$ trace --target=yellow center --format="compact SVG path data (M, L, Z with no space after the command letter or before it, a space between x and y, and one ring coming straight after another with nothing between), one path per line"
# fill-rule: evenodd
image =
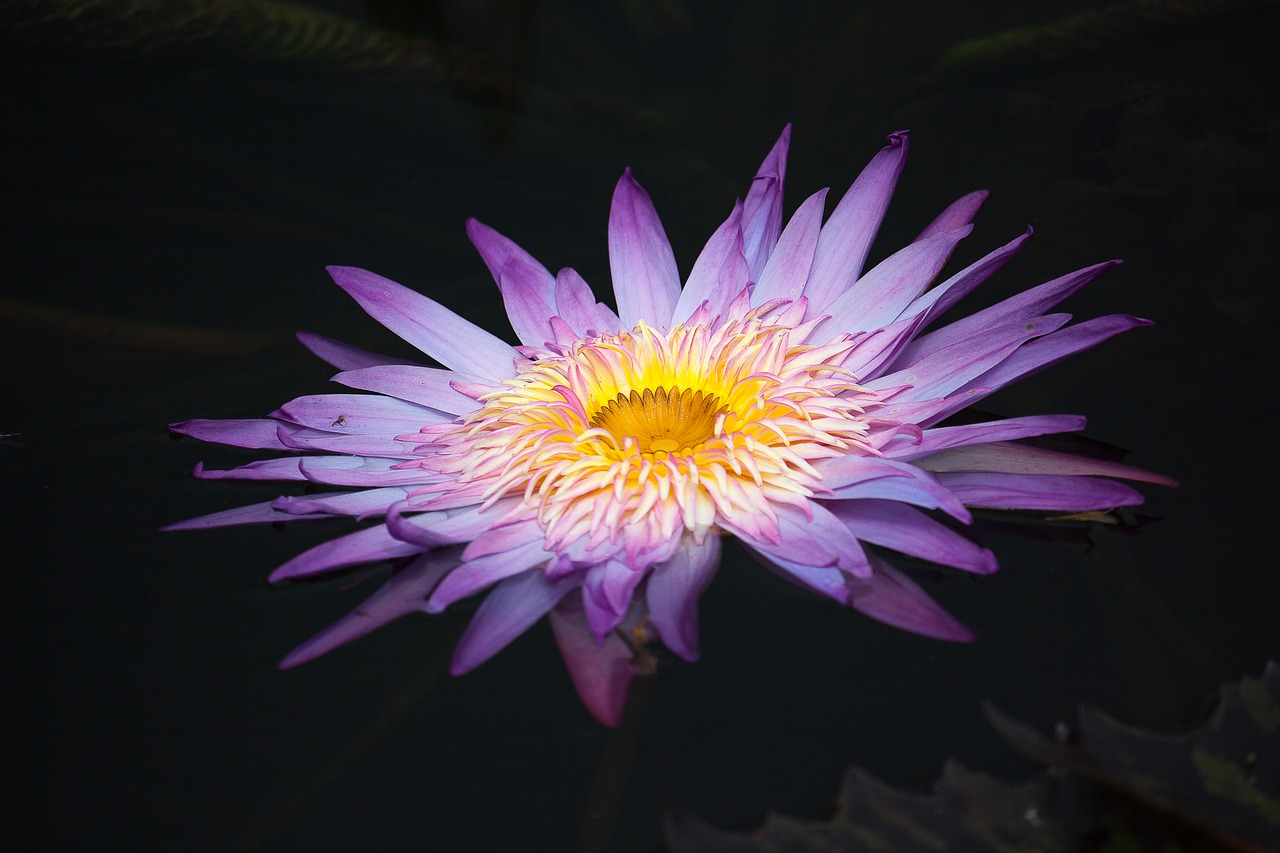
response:
M620 393L596 412L590 425L610 432L621 446L628 437L634 439L639 450L645 453L670 453L698 446L713 437L718 416L725 411L717 397L703 392L673 387L669 393L663 386L653 390L647 389L641 392Z

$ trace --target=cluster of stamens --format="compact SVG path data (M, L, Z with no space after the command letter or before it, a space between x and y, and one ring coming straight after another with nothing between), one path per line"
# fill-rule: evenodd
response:
M607 430L623 445L631 438L641 453L670 453L697 448L715 435L717 423L725 411L718 398L699 390L672 388L670 392L660 386L654 390L620 392L614 400L608 402L590 418L591 426Z
M572 551L593 559L625 548L632 562L649 552L657 559L687 535L700 539L718 525L751 536L776 536L776 517L771 506L787 502L800 506L823 487L811 461L859 451L869 452L867 407L877 402L874 395L859 387L838 364L853 345L845 338L820 346L792 342L793 326L761 317L759 309L723 325L687 324L661 334L640 323L633 331L583 340L524 365L517 376L480 398L481 407L436 433L422 467L447 475L450 481L425 490L439 493L437 505L466 496L488 504L518 496L514 518L537 518L550 550Z

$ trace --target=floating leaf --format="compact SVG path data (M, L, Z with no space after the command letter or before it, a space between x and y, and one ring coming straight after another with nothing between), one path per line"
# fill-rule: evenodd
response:
M1262 851L1280 846L1280 665L1269 663L1262 677L1224 685L1215 713L1202 728L1184 736L1166 736L1119 724L1097 710L1081 709L1079 741L1053 740L987 706L987 716L1000 734L1018 751L1053 768L1031 783L1013 786L949 762L933 794L899 792L856 767L846 772L836 813L829 822L806 822L772 814L760 830L750 835L720 830L691 815L670 817L665 830L672 853L774 853L778 851L1053 851L1103 848ZM1135 817L1133 803L1146 810Z
M839 810L830 822L804 822L773 814L759 832L751 836L721 831L692 816L675 817L668 821L667 833L672 853L748 853L752 851L879 851L902 850L1055 851L1066 848L1068 836L1062 825L1046 816L1052 813L1056 782L1046 779L1023 785L1008 785L953 762L946 765L936 792L930 795L907 793L895 789L856 767L847 771L841 789Z
M1254 849L1251 844L1274 845L1280 842L1280 705L1280 665L1269 663L1262 677L1222 686L1220 702L1206 724L1190 734L1179 736L1161 735L1121 724L1094 708L1081 708L1079 743L1060 743L1049 740L987 705L987 715L997 730L1015 749L1036 760L1071 771L1201 833L1205 837L1234 849Z

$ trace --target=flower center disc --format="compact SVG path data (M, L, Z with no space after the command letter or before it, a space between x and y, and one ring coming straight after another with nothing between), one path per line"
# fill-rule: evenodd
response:
M633 438L639 450L644 453L675 452L702 444L714 435L717 418L724 411L718 397L698 391L673 387L669 393L663 386L641 392L619 393L615 399L605 404L591 419L591 426L606 430L613 435L621 446L627 437Z

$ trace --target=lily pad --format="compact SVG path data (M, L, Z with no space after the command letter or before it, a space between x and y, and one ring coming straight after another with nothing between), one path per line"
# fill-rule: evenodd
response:
M947 764L933 794L917 794L894 789L857 767L846 771L835 814L829 822L800 821L772 814L761 829L751 834L722 831L695 817L681 814L667 819L667 840L673 853L775 853L779 851L1049 851L1091 849L1153 849L1261 851L1280 847L1280 665L1272 662L1261 676L1223 685L1217 709L1201 728L1181 736L1164 735L1119 723L1094 708L1081 708L1078 735L1052 739L988 706L986 714L1000 735L1022 754L1051 767L1036 780L1023 784L1008 784L954 763Z

